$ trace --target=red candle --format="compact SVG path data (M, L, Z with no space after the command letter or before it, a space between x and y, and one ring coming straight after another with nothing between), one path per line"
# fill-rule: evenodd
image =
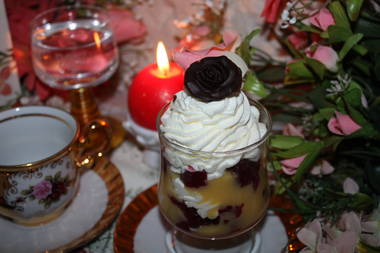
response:
M157 60L157 64L151 64L141 70L135 77L128 91L128 106L129 112L133 120L139 125L152 130L156 130L156 117L163 106L172 100L174 94L182 90L184 86L184 71L180 66L173 62L169 62L164 46L159 43L156 54Z

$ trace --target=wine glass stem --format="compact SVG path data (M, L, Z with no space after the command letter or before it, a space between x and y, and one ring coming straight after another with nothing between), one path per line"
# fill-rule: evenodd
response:
M94 120L100 116L100 114L91 88L82 88L78 89L74 89L70 92L71 110L72 115L78 120L81 126L83 126Z

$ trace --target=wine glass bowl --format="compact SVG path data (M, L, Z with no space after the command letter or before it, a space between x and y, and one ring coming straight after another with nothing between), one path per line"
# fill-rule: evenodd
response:
M160 118L167 107L163 108L157 121L161 147L161 173L158 191L159 206L162 214L177 232L181 233L193 238L208 240L224 240L238 237L252 230L265 215L270 197L269 186L267 176L267 151L266 142L271 130L271 119L267 110L259 103L252 100L249 102L260 111L260 122L265 124L267 131L258 141L241 149L222 152L205 152L191 149L179 145L166 138L160 129ZM198 165L203 162L225 167L219 176L211 176L205 171L194 171L192 161ZM185 170L179 168L186 166Z
M100 145L105 147L103 151L108 151L111 147L115 147L123 141L125 134L121 123L110 117L105 117L100 115L91 87L99 85L111 77L117 69L119 62L118 51L107 13L101 9L91 6L77 5L53 8L39 14L34 18L31 24L31 42L33 69L40 80L53 88L70 91L71 112L79 122L81 127L81 140L91 141L95 146L107 138L107 145ZM92 133L87 137L82 133Z
M86 6L74 7L61 7L48 10L36 16L32 23L32 56L34 69L38 77L49 86L60 89L69 90L90 87L97 85L105 81L116 71L118 64L118 56L117 49L109 23L108 15L99 8Z

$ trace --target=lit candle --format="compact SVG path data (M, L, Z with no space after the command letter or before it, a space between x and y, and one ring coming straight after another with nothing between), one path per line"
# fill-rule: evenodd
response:
M182 90L184 86L184 71L180 66L173 62L169 62L165 48L162 42L159 41L156 52L156 64L149 65L141 70L135 77L128 91L128 106L129 112L134 122L141 126L152 130L156 130L156 117L163 106L172 100L174 94Z

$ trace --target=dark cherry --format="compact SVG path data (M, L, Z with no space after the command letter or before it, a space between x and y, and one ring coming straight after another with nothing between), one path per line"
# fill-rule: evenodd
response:
M258 162L251 161L247 159L242 159L239 163L234 166L227 169L229 171L233 174L241 187L243 187L252 183L253 189L256 190L258 186L260 181L259 170L260 166Z
M186 218L186 221L182 221L176 224L179 227L185 230L190 230L190 228L197 228L202 225L220 224L219 223L219 217L215 218L216 219L203 218L198 214L196 208L191 207L187 207L185 203L184 202L179 200L174 197L170 197L172 203L176 205L182 212Z
M180 178L183 183L188 187L197 188L207 185L207 173L205 170L199 171L190 171L186 170L185 172L180 175Z

